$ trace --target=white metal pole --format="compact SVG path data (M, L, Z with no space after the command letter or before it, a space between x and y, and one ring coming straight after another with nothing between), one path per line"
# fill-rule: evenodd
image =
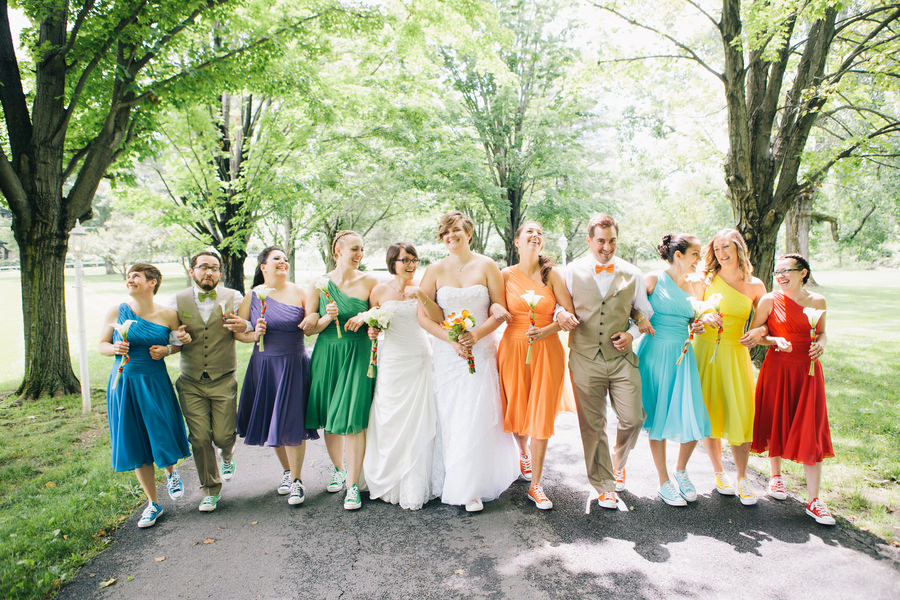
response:
M75 255L75 278L76 297L78 316L78 328L80 355L80 376L83 414L91 412L91 404L89 370L88 359L83 292L83 265L80 252Z

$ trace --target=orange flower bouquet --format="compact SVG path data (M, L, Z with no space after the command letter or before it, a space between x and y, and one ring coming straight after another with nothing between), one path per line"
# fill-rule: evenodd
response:
M454 312L449 314L446 319L441 325L444 329L448 330L448 337L451 342L458 342L460 336L465 332L475 327L476 323L473 315L468 310L463 310L460 316ZM467 352L467 361L470 375L475 373L474 357L470 348Z

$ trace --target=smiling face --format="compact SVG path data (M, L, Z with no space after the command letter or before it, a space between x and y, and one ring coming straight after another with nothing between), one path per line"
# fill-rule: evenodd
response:
M141 271L131 271L128 275L126 281L126 285L129 295L135 296L133 295L149 291L149 292L153 293L156 285L156 280L152 279L147 279L147 276Z
M364 247L362 238L358 235L354 234L350 234L344 236L339 239L335 247L335 256L338 264L344 266L349 266L353 268L358 268L364 256Z
M527 248L535 249L538 253L544 248L543 229L537 222L530 221L523 224L519 229L518 235L514 241L514 244L520 253Z
M450 252L458 251L464 249L468 249L471 241L471 234L467 232L463 225L461 219L447 226L446 230L442 235L441 239Z
M209 255L201 255L197 257L195 265L188 271L199 288L205 291L209 291L215 288L221 279L221 273L219 260L215 256Z
M268 255L265 261L260 266L264 279L267 283L271 281L275 278L286 278L288 274L290 266L286 254L282 251L278 249L274 249Z
M803 281L806 271L798 262L790 258L784 258L778 260L775 265L774 272L774 279L781 289L785 291L797 290L803 286Z
M394 272L398 278L405 282L411 281L416 273L418 265L418 258L412 254L408 253L405 249L400 249L399 254L394 262Z
M595 259L601 264L607 264L614 258L617 247L617 234L614 227L600 227L598 226L593 228L593 234L588 236L588 244Z
M674 261L682 272L694 272L701 258L701 246L697 243L689 245L684 254L676 250L674 257Z

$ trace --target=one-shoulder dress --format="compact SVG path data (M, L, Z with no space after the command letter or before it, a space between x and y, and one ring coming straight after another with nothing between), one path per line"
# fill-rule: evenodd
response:
M391 322L378 346L377 378L366 437L366 449L363 468L371 499L379 498L407 509L416 510L435 497L432 488L433 455L436 430L436 411L433 398L431 345L417 318L417 300L387 301L381 306L391 314Z
M813 376L809 375L810 359L808 354L811 343L809 322L801 306L781 292L777 290L773 295L773 309L767 321L769 336L782 337L791 342L792 352L777 352L774 346L769 347L759 373L755 396L756 416L751 450L758 453L768 451L770 456L783 458L804 464L813 465L834 454L830 434L826 404L824 375L820 361L816 361Z
M312 429L323 429L327 433L343 435L356 434L365 430L368 425L375 380L367 376L371 345L365 325L355 332L343 330L346 321L369 308L368 301L345 295L333 282L328 280L328 292L338 307L338 320L330 323L318 336L313 349L311 363L312 380L306 426ZM319 299L319 314L324 315L329 301L322 292ZM341 337L338 337L336 322L342 327Z
M148 352L151 345L167 345L170 331L167 327L138 317L129 304L121 303L116 324L122 324L129 320L134 321L128 330L129 358L118 381L114 384L119 367L123 361L123 356L116 356L107 386L107 409L112 451L112 466L117 471L127 471L151 464L166 468L191 454L183 418L164 360L153 360ZM117 330L113 335L113 342L123 340Z
M435 452L435 491L439 493L444 504L463 505L476 498L486 501L496 499L519 476L518 447L512 435L505 432L498 378L494 335L487 335L472 347L476 373L470 373L466 360L457 355L450 343L436 339L432 340L434 363L434 394L438 417L438 440ZM473 314L478 326L487 319L490 300L488 290L483 284L460 288L444 286L437 290L436 299L445 316L467 310Z
M685 342L689 335L691 321L694 314L689 294L682 289L666 272L659 275L655 288L648 298L654 313L650 320L655 332L655 336L645 335L640 339L636 352L639 362L643 406L647 416L643 425L651 440L671 440L682 443L699 440L711 434L711 426L702 392L695 353L689 344L683 359L678 363Z
M247 445L272 446L298 446L305 440L319 438L316 430L304 427L310 381L309 358L304 347L304 333L298 327L305 313L302 307L282 303L270 297L266 301L266 330L263 341L263 350L255 343L243 383L237 415L237 431ZM260 316L262 307L259 297L254 291L250 306L251 323L255 323Z
M513 318L504 331L497 352L501 394L505 418L504 423L505 431L538 439L548 439L553 435L555 418L562 407L562 397L565 372L565 352L557 334L553 334L531 344L530 364L525 364L529 348L527 332L531 324L529 306L521 296L530 290L541 297L535 306L535 325L542 328L553 322L556 299L551 287L537 283L516 268L511 267L506 286L506 305Z
M716 293L722 294L721 311L723 318L723 330L718 350L715 350L717 333L715 329L707 328L705 332L696 336L693 343L704 398L711 423L711 438L726 438L730 444L736 445L753 441L754 401L754 380L749 350L739 342L753 307L752 300L729 285L720 276L715 276L705 293L704 300Z

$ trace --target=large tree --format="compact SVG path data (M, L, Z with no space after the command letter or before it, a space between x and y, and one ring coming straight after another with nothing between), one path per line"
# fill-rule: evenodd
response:
M118 162L141 149L139 144L151 127L159 100L180 86L202 85L210 76L227 76L227 71L215 68L243 51L269 43L277 33L286 32L331 9L308 3L286 5L278 11L283 24L244 32L233 45L216 50L197 45L187 54L183 46L193 43L187 32L198 29L210 30L232 8L230 0L118 1L18 0L18 4L36 26L26 34L26 47L32 62L20 69L9 24L8 0L0 0L0 96L9 144L0 147L0 189L13 214L13 229L20 252L25 351L25 374L17 393L23 398L78 392L79 386L70 364L63 290L63 278L68 236L77 219L91 218L91 204L99 183Z
M690 60L722 83L727 117L728 143L724 167L726 188L737 230L746 238L757 274L770 286L778 232L789 210L814 190L837 161L856 155L868 155L879 138L900 132L897 106L874 107L860 100L853 90L862 85L876 85L896 93L899 73L897 57L900 5L876 0L844 3L833 0L789 0L784 2L725 0L714 2L680 0L676 2L704 22L718 41L720 49L717 53L702 35L689 38L683 34L685 21L670 2L650 12L647 4L626 8L610 3L594 3L638 29L653 32L674 49L652 57ZM807 164L804 152L813 128L827 120L832 128L845 134L826 159ZM859 130L846 126L844 115L855 115Z

